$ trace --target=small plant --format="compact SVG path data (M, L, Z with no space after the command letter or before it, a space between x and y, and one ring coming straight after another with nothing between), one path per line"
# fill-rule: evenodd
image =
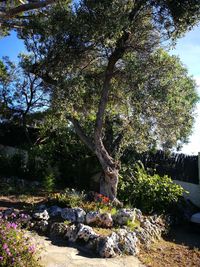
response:
M94 227L93 228L93 229L95 233L100 235L103 236L109 236L111 233L112 235L113 229L106 228Z
M128 220L126 225L127 225L128 228L132 231L136 230L134 229L140 227L140 222L136 220L132 221L134 220Z
M85 193L86 192L82 191L81 192L74 189L70 189L68 188L63 192L51 194L49 198L49 202L64 207L68 206L74 208L72 207L82 206L82 205L85 200Z
M44 177L43 182L42 184L44 189L46 190L44 191L51 192L52 192L55 187L55 177L53 173L50 173Z
M30 238L25 235L24 231L20 229L18 224L13 222L9 222L1 217L0 222L0 266L3 267L9 267L7 266L18 267L26 266L33 267L39 267L38 258L36 251L36 248L34 244L32 244Z
M100 208L100 213L110 213L111 215L115 215L117 213L117 209L114 207L108 206L104 206Z
M71 222L67 220L66 221L65 219L64 224L68 226L69 224L70 226Z

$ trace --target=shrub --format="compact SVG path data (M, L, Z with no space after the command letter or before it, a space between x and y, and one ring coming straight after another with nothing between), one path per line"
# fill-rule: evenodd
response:
M47 174L45 177L44 175L42 186L43 184L43 188L46 190L44 191L51 192L52 192L55 187L55 177L53 173L51 173Z
M63 191L65 192L55 193L51 194L49 198L49 202L52 204L54 204L58 205L62 207L64 207L68 206L74 208L72 207L76 207L81 206L86 197L84 191L81 191L81 192L74 189L67 188Z
M159 176L158 174L150 175L146 172L142 164L136 164L135 168L131 170L129 169L123 169L124 176L120 179L119 186L119 197L125 204L129 204L140 209L145 213L162 212L167 212L173 205L177 203L182 196L184 192L184 190L181 186L174 184L172 180L167 176Z
M13 222L9 222L2 218L0 218L0 266L5 267L19 267L24 266L35 267L39 267L38 258L36 252L36 248L34 244L31 244L31 242L30 238L29 238L24 235L24 231L21 230L17 224Z

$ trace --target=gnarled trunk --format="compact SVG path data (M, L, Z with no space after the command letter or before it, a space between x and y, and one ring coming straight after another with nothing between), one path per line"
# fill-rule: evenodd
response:
M118 162L113 159L108 153L103 144L102 140L100 138L100 142L96 143L97 147L96 148L95 153L98 158L103 170L103 172L100 179L100 193L108 197L113 201L117 203L120 203L117 199L117 191L118 181L119 171L120 167Z
M108 197L113 201L116 200L117 196L118 177L119 170L116 168L112 168L108 167L108 169L103 172L100 178L100 193Z

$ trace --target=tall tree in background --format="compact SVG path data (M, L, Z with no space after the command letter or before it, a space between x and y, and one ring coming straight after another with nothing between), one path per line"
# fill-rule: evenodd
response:
M0 62L0 118L2 122L5 121L16 123L21 126L22 126L28 142L31 146L31 140L29 135L28 126L30 126L30 115L36 112L43 111L48 108L48 97L49 99L48 87L43 83L41 79L30 73L23 70L20 66L17 66L8 60L6 57L5 60Z
M45 11L46 15L41 17L33 13L26 27L21 31L21 36L25 41L28 51L33 53L34 61L26 64L26 68L52 86L52 107L65 117L71 124L80 138L98 158L103 170L101 181L100 192L117 202L117 193L118 177L120 166L119 158L120 152L131 142L135 147L143 150L151 144L173 147L179 141L184 141L190 132L193 118L192 113L197 97L194 88L194 82L187 76L187 72L176 58L168 56L163 50L158 49L161 42L170 38L174 40L197 23L200 17L200 6L199 1L175 1L165 0L161 1L105 0L100 1L88 0L82 0L76 6L59 4Z

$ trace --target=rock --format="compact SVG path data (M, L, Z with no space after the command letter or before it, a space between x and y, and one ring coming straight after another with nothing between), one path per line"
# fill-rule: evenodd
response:
M75 208L73 209L76 214L76 221L79 223L84 223L85 221L86 213L83 209L79 208Z
M119 225L126 225L128 221L134 221L135 219L135 213L134 209L120 209L113 217L114 222Z
M7 209L3 212L4 217L5 216L9 216L14 213L14 208L12 207Z
M39 221L35 222L34 226L33 226L35 230L41 233L46 233L48 230L48 225L49 227L48 221L44 220Z
M119 234L120 239L118 244L119 248L122 252L123 254L132 255L136 255L138 252L138 239L135 233L133 232L127 232L125 236L120 236Z
M33 216L35 219L40 220L45 220L45 221L49 219L49 215L47 211L48 210L42 210L44 211L39 211L34 213Z
M119 236L115 233L113 232L110 236L104 237L99 238L97 245L97 253L101 256L99 257L108 258L116 257L116 256L121 254L121 250L119 249L118 244Z
M144 217L141 211L141 210L135 208L134 210L135 214L135 220L140 221L138 222L142 222L144 219Z
M106 227L112 227L113 223L113 221L112 217L110 213L102 213L104 214L100 214L100 222L101 226Z
M74 242L75 242L77 238L77 236L78 228L74 225L69 225L68 227L67 225L65 236L63 236L67 239L69 240L67 241Z
M59 207L55 205L56 206L51 206L48 210L50 217L53 217L60 216L62 211L62 208Z
M43 212L44 210L48 210L47 209L46 205L42 204L38 206L36 210L38 212Z
M66 220L72 222L84 222L85 220L85 216L86 214L84 210L80 208L64 208L61 213L61 217Z
M190 221L193 223L200 224L200 213L196 213L192 215Z
M86 223L90 225L90 224L99 225L100 223L100 213L96 211L91 211L87 213L86 216Z
M72 222L76 222L76 215L73 209L71 208L64 208L61 213L61 217L65 220Z
M91 211L86 214L86 223L90 225L90 224L93 225L105 227L111 227L113 225L113 221L112 217L110 213L106 213L100 214L99 212L95 211Z
M144 218L143 222L141 222L140 227L140 229L136 229L135 231L136 235L140 241L142 243L149 247L153 241L160 239L161 236L164 231L166 231L166 229L165 225L163 221L160 217L156 216L151 216L153 217Z
M100 236L93 231L92 227L82 224L80 224L80 227L78 232L77 235L76 239L81 239L85 241L86 242L87 242L92 239L94 239Z
M63 223L56 222L52 224L50 230L50 235L53 236L60 237L64 237L67 231L68 226L67 225Z

